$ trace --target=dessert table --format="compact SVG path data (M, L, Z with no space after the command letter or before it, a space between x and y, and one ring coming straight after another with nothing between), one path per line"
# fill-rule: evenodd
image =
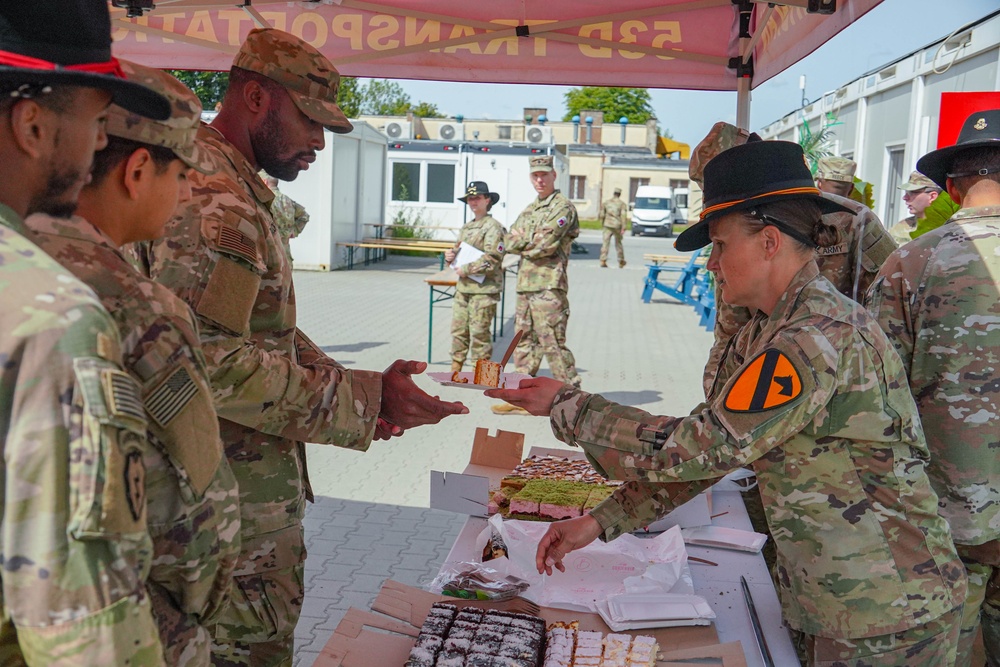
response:
M687 545L688 555L718 563L715 567L691 561L690 565L697 594L705 598L717 615L713 622L721 643L740 641L749 667L764 667L764 662L759 652L741 588L740 576L746 577L761 623L765 639L776 666L791 666L799 663L787 629L782 625L780 604L762 556L758 553L750 553ZM713 525L744 530L753 530L739 491L708 490L712 495ZM477 537L486 527L487 519L469 516L445 562L478 560L474 544Z

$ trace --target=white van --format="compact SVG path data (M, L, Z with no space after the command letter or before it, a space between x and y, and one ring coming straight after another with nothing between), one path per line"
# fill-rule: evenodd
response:
M642 185L637 188L634 204L631 208L631 234L634 236L643 234L673 237L673 225L687 215L682 215L678 208L674 193L670 187L662 186ZM687 192L684 196L686 206Z

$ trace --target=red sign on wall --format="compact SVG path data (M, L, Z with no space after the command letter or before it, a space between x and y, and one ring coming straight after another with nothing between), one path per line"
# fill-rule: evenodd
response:
M937 143L937 148L947 147L955 144L963 124L970 115L979 111L994 109L1000 109L1000 92L950 92L942 93Z

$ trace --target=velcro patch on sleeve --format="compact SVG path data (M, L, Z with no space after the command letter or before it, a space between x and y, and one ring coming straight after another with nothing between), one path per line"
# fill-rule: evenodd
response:
M763 352L748 364L732 384L724 400L724 405L727 410L738 413L753 413L766 411L783 406L799 397L803 390L802 380L792 361L781 351L772 348Z
M145 425L146 418L139 387L133 378L124 372L113 369L104 369L101 376L102 384L108 409L112 416L125 417L138 420Z
M146 409L152 419L161 426L166 427L184 408L198 392L198 388L185 367L180 366L146 396L145 403Z
M198 314L209 319L234 333L241 334L248 331L251 312L258 296L261 280L260 275L242 265L225 257L220 257L215 266L204 291L195 309Z
M259 259L256 245L251 237L240 230L222 223L218 228L216 239L216 243L219 250L231 253L248 260L255 265L259 263Z

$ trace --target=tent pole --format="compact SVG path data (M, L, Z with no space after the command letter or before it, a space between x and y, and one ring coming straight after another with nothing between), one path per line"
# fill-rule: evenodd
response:
M751 93L751 79L746 77L740 77L737 81L737 113L736 124L739 128L749 130Z

